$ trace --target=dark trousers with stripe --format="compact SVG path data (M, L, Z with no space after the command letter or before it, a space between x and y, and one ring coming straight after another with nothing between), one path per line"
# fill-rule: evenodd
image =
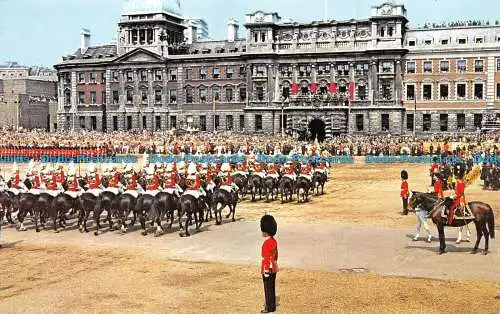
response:
M269 277L266 278L263 274L262 277L263 277L264 289L266 306L266 310L270 312L274 312L276 309L276 300L275 289L276 273L271 273L270 272Z

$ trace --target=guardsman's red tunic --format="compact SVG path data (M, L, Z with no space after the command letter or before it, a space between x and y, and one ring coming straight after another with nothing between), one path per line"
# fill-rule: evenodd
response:
M277 241L272 237L268 237L264 242L262 246L262 251L261 253L262 257L261 270L261 274L264 274L265 272L272 273L278 273L278 267L277 263L278 257Z
M440 199L444 198L444 196L442 188L442 181L439 179L435 181L434 186L434 191Z
M57 182L62 183L65 181L65 177L64 172L65 171L61 170L60 175L57 179Z
M187 189L190 190L199 190L201 186L201 180L199 175L197 174L195 179L194 180L191 176L187 178Z
M128 190L136 190L137 188L137 177L135 173L133 174L132 175L131 182L127 187Z
M79 185L78 180L76 175L73 175L73 180L68 181L68 191L75 192L78 190Z
M164 178L165 178L164 187L167 189L171 189L175 187L176 181L176 174L173 172L170 173L165 175Z
M402 180L401 186L401 190L400 195L402 198L407 198L409 195L409 191L408 184L407 180Z
M465 184L463 180L459 180L456 187L455 192L455 200L453 204L451 205L448 216L449 224L452 224L455 211L456 207L460 204L461 206L465 206L466 205L466 201L464 193L465 191Z
M95 174L95 179L89 183L89 188L92 189L98 189L101 185L101 181L100 177L98 173Z
M116 188L118 187L120 174L119 172L115 172L115 173L112 179L109 181L108 186L108 187L112 188Z
M227 175L222 181L222 185L224 185L231 186L233 182L232 178L230 173L227 173Z
M34 178L34 184L32 185L32 189L40 189L41 185L40 177L39 175L35 175Z
M57 178L55 174L53 174L50 183L48 182L46 187L48 191L49 190L53 190L52 191L57 189Z
M20 179L20 175L18 174L16 174L13 181L11 185L12 188L18 189L19 187Z
M148 185L146 188L147 190L152 191L157 190L159 188L160 184L160 182L158 177L155 173L153 176L151 185Z

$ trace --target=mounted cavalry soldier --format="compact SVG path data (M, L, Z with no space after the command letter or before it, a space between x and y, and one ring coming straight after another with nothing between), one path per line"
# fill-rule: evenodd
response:
M81 194L81 188L79 185L78 178L76 174L75 168L73 163L70 163L69 167L68 168L68 176L67 180L68 184L68 188L64 193L75 199Z
M314 171L315 173L328 174L329 171L328 170L327 166L325 162L318 162L315 166Z
M87 180L88 190L85 192L92 194L96 197L98 197L102 191L102 186L101 177L99 173L97 172L93 163L92 163L88 165L87 176Z
M47 190L43 193L46 193L54 197L58 195L61 192L60 185L58 187L58 182L55 170L48 168L44 171L44 176L42 180L45 184Z
M243 163L239 163L236 165L236 169L233 174L236 175L236 174L240 174L246 177L247 177L249 173L247 169L247 166L245 162L241 162Z
M201 181L206 185L206 188L207 192L212 192L215 187L215 185L213 181L212 171L206 163L202 163L201 165L200 176Z
M175 164L168 163L166 167L163 176L163 192L176 195L177 197L181 197L179 193L182 193L182 189L178 186L177 181L178 183L178 176L175 170Z
M278 172L275 165L273 163L269 163L268 166L268 170L266 174L266 178L269 177L273 178L274 179L278 180L279 176Z
M39 173L36 171L33 160L31 160L29 164L29 167L27 175L31 182L31 188L29 191L29 193L36 195L40 194L43 189L44 191L45 187L42 183L41 177Z
M137 175L132 165L128 164L125 168L124 170L125 174L125 178L127 181L126 192L125 190L124 194L129 194L136 198L141 194L142 194L142 188L138 185L137 180Z
M14 161L13 168L11 179L11 185L9 189L9 191L13 193L14 195L18 195L21 191L26 191L27 188L21 180L19 169L17 167L17 163L15 162Z
M149 194L150 195L155 196L161 191L160 182L159 178L154 166L150 164L147 168L144 169L144 170L146 174L146 178L145 176L147 183L146 190L145 194Z
M221 183L220 188L225 190L230 193L234 193L238 191L238 187L234 183L232 179L231 173L231 169L230 164L226 163L221 166L221 171L220 175Z
M293 181L297 180L296 179L295 168L294 170L293 163L291 162L289 162L284 165L284 171L283 176L290 178Z
M205 193L201 187L201 179L199 174L194 163L191 163L188 168L188 174L186 178L186 189L185 194L189 194L193 196L198 200L200 196L206 196Z
M264 166L262 163L255 163L254 173L253 174L258 176L264 179L265 175L265 171Z
M110 170L109 172L108 170L108 187L104 190L114 194L117 195L122 192L123 192L123 186L120 181L120 172L118 171L116 166L112 166Z
M453 202L449 208L448 215L448 223L451 225L453 222L456 212L457 214L457 208L460 212L461 216L469 216L473 218L469 210L467 205L467 201L465 195L464 169L460 169L460 170L457 174L458 179L456 187L454 196L452 198Z

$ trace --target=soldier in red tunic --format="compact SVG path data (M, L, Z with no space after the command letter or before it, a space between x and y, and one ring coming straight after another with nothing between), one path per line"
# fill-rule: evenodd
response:
M434 190L434 192L439 199L443 199L444 197L443 191L442 188L442 178L441 174L437 173L435 175Z
M463 180L463 171L462 171L456 176L458 176L458 180L457 185L455 190L455 194L453 197L454 201L452 205L450 207L448 217L448 223L451 225L453 222L455 212L457 207L461 208L465 215L465 211L467 203L464 193L465 193L465 183Z
M402 170L401 175L402 183L401 181L401 186L400 197L402 198L403 206L403 215L407 215L408 213L408 207L409 189L407 180L408 178L408 174L406 170Z
M277 225L273 216L268 215L264 215L260 222L262 235L265 239L264 244L263 242L261 253L262 259L261 268L261 272L264 284L265 302L265 307L260 313L270 313L276 311L276 304L275 287L276 275L278 271L277 258L278 260L278 253L277 242L274 238L277 231Z

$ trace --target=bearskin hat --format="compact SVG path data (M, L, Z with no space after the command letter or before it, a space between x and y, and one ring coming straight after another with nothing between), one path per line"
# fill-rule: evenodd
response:
M260 222L261 230L261 231L266 233L270 236L274 236L276 234L277 230L277 224L273 216L267 214L262 217Z
M402 170L401 173L401 179L406 180L408 179L408 172L406 170Z

